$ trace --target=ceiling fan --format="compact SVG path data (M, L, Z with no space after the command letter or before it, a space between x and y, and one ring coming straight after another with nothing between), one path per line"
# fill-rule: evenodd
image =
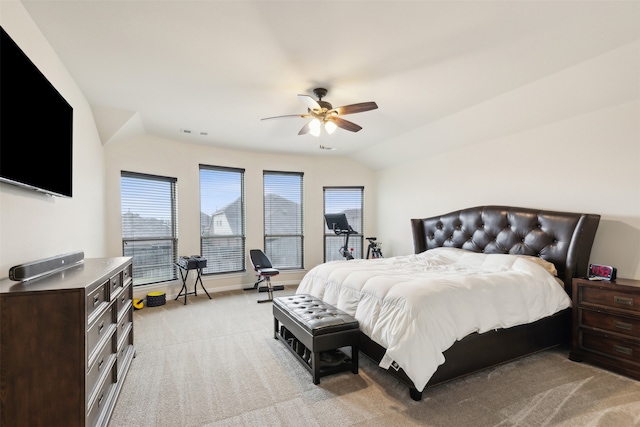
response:
M309 111L305 114L299 114L287 115L264 118L261 120L292 117L299 117L312 120L303 126L297 135L303 135L309 133L314 136L319 136L322 131L322 126L330 134L334 132L337 127L353 132L357 132L363 128L352 122L343 119L338 116L363 112L379 108L375 102L366 102L348 105L335 108L328 102L322 100L327 94L327 89L323 88L317 88L312 91L318 99L317 101L308 95L303 95L299 94L298 97L307 107Z

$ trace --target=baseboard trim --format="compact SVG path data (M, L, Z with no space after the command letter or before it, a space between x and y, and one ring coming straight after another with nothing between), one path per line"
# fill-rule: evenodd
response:
M146 297L147 293L155 291L161 291L166 293L167 302L168 301L176 298L183 284L176 280L175 284L173 281L169 286L167 283L162 284L134 287L133 291L134 293L134 298L143 299ZM253 286L254 282L242 284L219 287L205 287L210 294L231 291L241 290L247 287ZM278 281L277 284L286 286L284 288L293 287L297 287L299 284L299 280L293 280L291 281ZM190 288L193 284L189 283Z

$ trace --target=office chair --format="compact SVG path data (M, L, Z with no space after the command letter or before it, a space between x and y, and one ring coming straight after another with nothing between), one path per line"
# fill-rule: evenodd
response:
M256 289L260 292L268 292L268 298L256 301L259 303L271 301L273 300L273 291L283 290L285 285L277 285L273 286L271 283L271 277L279 274L279 270L273 267L268 257L259 249L250 249L250 260L253 267L257 274L258 279L253 287L244 288L244 290L251 290ZM266 286L260 286L258 285L264 281L266 281Z

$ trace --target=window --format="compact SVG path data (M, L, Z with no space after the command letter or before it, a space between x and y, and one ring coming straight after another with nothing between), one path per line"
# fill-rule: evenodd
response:
M303 173L271 172L265 171L263 175L264 199L264 241L265 253L275 268L282 269L303 269Z
M207 267L202 270L204 274L226 273L244 271L245 267L245 212L244 203L244 169L240 169L200 165L200 211L201 255L207 259Z
M357 234L349 234L348 249L353 248L352 254L354 258L362 258L363 254L362 250L363 246L363 199L364 187L324 187L324 213L345 213L349 224ZM324 230L325 230L324 242L325 252L325 262L344 259L340 252L340 248L344 246L345 242L345 235L337 235L327 227L325 220Z
M156 176L121 171L121 203L123 255L132 257L134 286L173 280L177 279L175 263L177 259L177 241L176 178Z

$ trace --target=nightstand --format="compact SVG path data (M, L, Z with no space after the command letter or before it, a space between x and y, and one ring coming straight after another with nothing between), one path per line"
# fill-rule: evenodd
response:
M569 358L574 361L590 363L640 380L640 280L620 279L611 282L605 281L594 281L586 279L572 279L573 321L572 348Z

